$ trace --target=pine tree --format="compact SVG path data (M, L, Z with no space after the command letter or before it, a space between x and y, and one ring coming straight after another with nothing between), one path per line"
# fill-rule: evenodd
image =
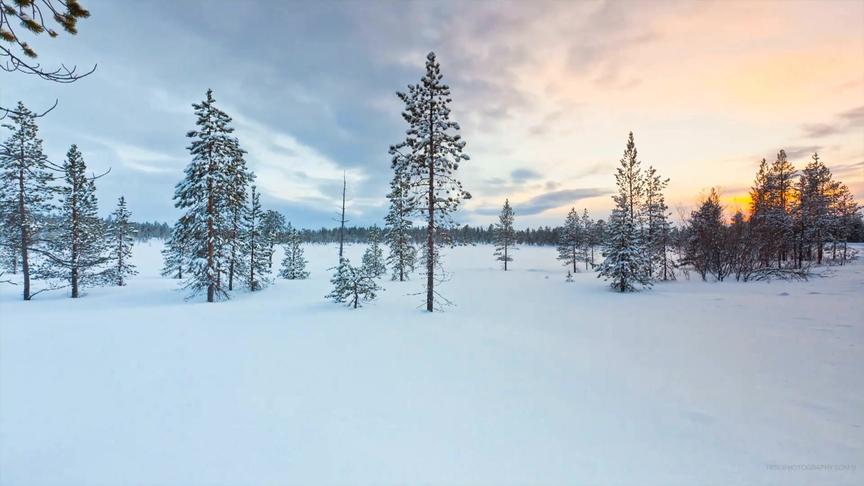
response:
M712 188L710 193L700 205L698 209L692 212L689 223L689 237L683 262L693 266L704 281L708 273L713 274L717 280L722 281L729 272L729 260L724 253L725 228L722 208L719 202L719 195L716 190Z
M246 286L252 291L257 291L269 285L270 281L269 277L270 271L269 239L264 232L262 223L263 213L260 203L260 195L257 191L256 186L252 185L248 206L244 212L243 218L244 222L244 230L241 237L242 245L242 254L247 259L246 266L247 275L246 280Z
M86 176L86 166L82 155L76 145L72 145L62 166L64 183L59 189L61 200L60 212L48 250L42 253L47 257L39 273L46 278L59 279L67 282L71 289L71 298L78 298L82 287L110 283L111 279L110 269L105 267L111 260L107 250L106 228L98 213L97 199L95 193L95 176L90 177Z
M774 244L770 228L767 223L770 210L770 200L771 184L770 168L764 157L760 163L756 178L750 192L750 216L749 220L751 237L762 266L767 266L772 256Z
M366 268L368 274L375 278L379 278L388 272L384 262L383 252L380 245L381 241L381 233L377 226L373 226L370 230L369 235L369 245L362 258L362 266Z
M612 288L621 292L635 291L637 284L646 287L652 285L648 271L650 261L646 253L640 229L642 221L639 210L644 191L644 182L632 132L629 135L627 146L615 177L619 193L613 196L615 206L607 227L607 238L603 250L604 261L600 264L598 277L610 280Z
M189 226L186 223L186 216L179 219L175 224L168 239L166 240L164 248L161 252L163 257L163 267L160 275L181 280L185 277L183 272L191 258L191 238L186 232Z
M364 266L358 268L351 265L349 259L343 257L331 280L334 289L325 297L337 303L346 303L351 307L356 308L360 306L361 302L374 300L380 288L377 284L374 277L369 273L369 269Z
M125 286L127 277L133 276L138 273L135 266L131 263L132 251L136 230L129 220L131 215L126 204L125 198L121 196L118 201L118 205L112 215L108 233L108 243L111 255L111 278L117 286Z
M13 133L0 147L0 213L3 217L2 247L10 262L20 263L23 281L23 298L26 302L34 295L31 291L31 273L34 267L33 253L44 227L45 216L53 209L51 203L54 191L50 184L53 180L51 168L42 148L42 141L38 136L38 129L34 114L19 102L15 111L9 115L10 123L2 125Z
M574 206L568 214L561 232L557 249L558 253L558 260L562 261L565 267L572 267L572 272L576 274L583 237L583 230L580 218Z
M856 202L854 197L848 187L842 183L837 183L832 194L831 201L831 213L834 220L832 231L834 243L832 249L832 260L836 260L837 246L838 242L842 244L841 255L841 264L844 264L848 258L848 241L856 224L861 226L862 216L860 212L861 206Z
M668 254L669 240L671 225L668 219L668 210L663 192L670 181L661 177L653 166L649 166L646 172L644 181L645 195L642 211L646 225L644 234L645 244L649 254L650 264L648 268L649 276L655 276L664 281L674 279L674 263Z
M387 263L393 271L392 280L404 281L414 269L416 261L416 249L412 243L412 222L410 218L413 209L408 206L410 188L404 174L405 168L405 159L398 153L393 160L394 176L390 185L390 192L387 196L390 202L388 212L385 218L385 239L390 250L387 259Z
M829 237L834 222L830 211L832 194L836 186L830 171L819 158L818 154L814 153L811 162L802 170L798 183L798 197L795 214L795 223L798 247L796 251L797 255L797 267L801 268L804 259L811 260L815 250L817 265L822 263L824 246Z
M186 134L192 140L189 150L193 158L185 170L185 178L176 187L174 198L176 207L185 211L182 220L184 239L188 238L189 252L184 255L188 262L183 266L186 271L184 286L193 296L205 290L208 303L229 297L223 284L222 273L229 265L229 259L225 251L225 244L232 230L232 226L226 219L226 209L233 206L228 203L229 195L235 190L230 187L236 176L227 169L236 155L236 143L230 135L233 130L229 125L231 118L215 106L212 90L208 90L204 101L193 105L197 119L197 129Z
M304 256L299 231L289 226L286 233L287 242L284 246L284 257L281 264L280 277L291 280L302 279L308 278L309 273L306 269L307 262Z
M770 244L776 258L778 269L788 260L788 247L793 235L793 223L792 216L795 194L794 179L797 173L793 166L788 160L784 150L780 150L775 161L771 166L768 178L769 183L768 204L765 223L768 230Z
M499 216L499 222L496 224L494 236L496 245L494 254L497 260L503 262L503 270L507 271L509 262L514 261L510 253L514 249L515 241L515 232L513 227L514 221L514 213L509 203L509 199L505 199L505 203Z
M593 256L594 247L597 243L593 230L594 223L588 213L587 208L583 208L583 213L581 219L580 227L582 234L582 244L580 257L585 263L585 269L587 270L594 265Z
M240 253L243 228L243 214L246 209L247 199L247 190L254 180L254 175L247 168L244 156L245 151L241 149L236 138L225 137L226 151L228 163L225 167L225 175L228 181L224 196L225 205L224 210L226 219L230 225L230 229L227 233L225 242L228 259L227 267L228 291L233 290L235 275L246 273L250 270L245 266L246 260Z
M450 88L441 81L443 77L434 53L427 54L425 74L418 85L409 85L407 92L397 94L406 105L402 116L408 124L407 136L404 142L391 148L391 154L406 148L405 170L406 184L410 187L409 204L426 221L426 235L423 256L426 278L426 310L432 312L435 307L435 292L436 270L440 280L441 264L439 246L450 240L446 231L452 224L451 215L457 210L461 200L470 198L470 194L463 190L461 183L455 176L461 161L470 159L463 151L465 144L458 132L460 126L450 119Z
M282 235L286 229L286 220L282 214L274 210L266 210L262 222L262 229L267 240L269 248L269 256L268 265L272 272L273 264L273 256L275 253L275 245L279 242Z

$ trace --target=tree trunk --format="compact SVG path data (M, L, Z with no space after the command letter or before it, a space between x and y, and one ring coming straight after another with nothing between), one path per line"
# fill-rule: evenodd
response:
M428 214L427 237L427 299L426 306L428 312L433 312L434 308L434 265L435 261L434 234L434 213L435 201L434 196L435 192L434 177L435 160L434 153L434 128L432 108L430 103L429 121L430 141L427 150L427 161L429 168L429 173Z
M214 239L215 233L213 225L213 215L215 211L213 196L213 187L212 179L208 179L208 197L207 210L208 214L207 225L207 276L208 280L207 289L207 302L213 303L215 299L215 285L213 281L213 277L215 269L214 254Z
M23 164L23 148L19 168L19 175L18 179L19 185L18 211L20 221L19 221L21 233L21 243L20 247L22 263L23 285L23 300L29 301L31 297L30 290L30 281L29 258L28 251L30 235L28 230L26 208L24 201L24 178L25 176Z
M341 216L340 220L339 241L339 262L341 263L343 259L344 230L345 222L345 212L346 190L347 182L345 176L343 172L343 190L342 197Z
M77 211L77 192L80 188L75 186L73 181L71 208L71 235L72 243L70 259L71 265L71 298L79 298L79 254L80 250L79 245L79 223Z
M507 271L508 267L508 247L506 242L505 241L504 248L504 271Z

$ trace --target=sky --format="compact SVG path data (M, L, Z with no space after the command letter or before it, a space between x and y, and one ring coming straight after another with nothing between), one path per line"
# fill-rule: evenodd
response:
M61 162L70 144L77 143L92 171L112 170L97 183L100 203L106 215L120 195L125 195L136 220L173 221L178 215L171 198L189 160L187 131L195 127L192 106L212 87L218 104L233 117L236 134L256 175L264 207L280 210L298 227L334 226L338 211L343 171L348 177L349 224L382 224L391 172L388 147L404 138L405 126L396 92L421 79L426 53L437 53L446 84L451 85L453 118L460 123L470 160L459 167L464 186L473 195L456 218L471 225L493 223L506 197L511 200L518 227L560 224L570 207L587 208L594 217L605 218L611 208L615 166L623 153L628 132L633 130L641 161L671 179L666 194L675 221L684 216L711 187L718 187L730 212L743 204L760 159L773 160L781 148L801 168L815 150L861 202L864 197L864 0L752 2L593 1L568 2L446 1L137 1L81 0L92 16L80 22L78 35L30 39L43 65L98 66L93 74L73 84L57 85L21 74L0 72L0 107L22 101L37 112L60 100L57 108L39 122L48 157Z

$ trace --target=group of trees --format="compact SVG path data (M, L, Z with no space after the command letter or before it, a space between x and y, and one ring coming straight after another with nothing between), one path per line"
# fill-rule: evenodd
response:
M650 286L656 279L667 280L675 277L674 262L668 257L672 241L668 210L663 193L669 179L662 179L652 166L643 172L632 132L628 136L626 148L615 175L617 192L613 197L615 205L606 228L606 237L602 243L604 259L598 267L598 276L610 281L612 288L621 292L634 291L639 286Z
M102 175L88 175L84 156L75 144L70 147L63 162L59 164L49 161L43 150L43 142L38 133L37 116L20 102L7 114L9 122L2 126L12 132L0 147L0 217L0 244L3 272L21 275L23 300L29 300L40 292L69 287L71 298L79 298L83 287L112 284L121 286L137 271L129 260L136 230L129 221L130 213L122 196L119 200L117 208L107 222L99 217L95 183ZM45 280L45 287L35 291L31 287L33 278Z
M562 227L559 232L560 236L557 249L558 253L558 259L570 270L572 266L572 273L577 273L579 262L584 262L586 271L595 265L595 247L605 240L605 222L602 220L594 221L590 217L586 208L580 217L574 206L569 212Z
M274 211L263 211L260 202L260 196L254 184L255 175L247 168L243 150L233 132L230 116L216 106L212 90L208 90L204 101L193 105L196 116L196 129L188 132L186 136L192 140L189 149L192 160L185 170L185 178L175 187L175 206L184 212L174 226L163 253L164 259L163 275L184 279L183 287L191 292L191 297L205 291L208 302L225 299L235 287L235 279L251 291L257 291L270 284L276 240L286 231L285 217ZM294 278L306 278L305 261L302 256L302 249L293 246L288 249L294 257L288 261L289 269L283 268L281 274Z
M39 116L20 103L14 108L0 108L0 117L11 132L0 148L0 261L3 273L22 274L24 300L46 290L69 287L72 298L80 296L82 287L105 284L123 285L136 271L130 260L135 238L166 238L163 274L180 280L191 294L205 293L209 302L226 298L239 284L254 292L270 285L276 244L285 245L279 276L289 280L308 278L301 242L340 242L330 298L357 307L381 290L376 282L390 269L391 279L404 281L419 267L425 279L425 308L431 312L449 301L436 291L436 284L445 278L441 250L444 245L495 243L495 257L507 271L519 244L557 245L558 258L568 269L569 280L582 262L622 293L676 277L679 267L721 280L733 275L738 280L805 277L811 264L842 263L850 258L847 242L864 240L864 229L859 208L848 188L834 178L817 154L799 173L781 150L773 164L762 161L752 189L749 213L738 212L727 222L717 190L712 190L682 226L673 228L663 193L668 183L653 167L642 168L631 132L616 174L615 207L607 221L594 220L572 207L561 227L516 230L514 210L506 199L498 223L486 227L456 226L452 217L464 200L471 197L456 176L461 163L469 159L458 123L451 119L451 96L434 53L428 53L421 81L396 94L404 104L405 138L389 148L393 173L384 231L371 227L345 227L345 188L339 229L301 230L293 228L279 212L262 209L259 194L228 115L217 107L209 89L203 102L195 104L196 128L188 133L192 160L175 190L174 203L183 213L172 228L163 223L133 223L123 196L109 219L100 219L95 189L101 175L87 174L83 153L73 144L61 164L50 162L43 152L36 122ZM70 34L76 33L76 22L90 14L74 0L0 1L5 16L0 25L4 38L20 51L0 47L6 71L26 72L51 81L72 82L92 72L77 74L73 68L48 71L26 61L36 54L11 28L10 19L18 19L28 33L57 35L41 14L44 9ZM341 250L345 242L369 242L360 266L353 267ZM31 279L45 279L47 286L35 292L31 288ZM595 265L595 248L601 245L603 261ZM390 248L385 259L381 245Z
M617 194L613 196L615 206L602 239L604 260L598 267L600 277L610 280L613 288L622 292L635 290L640 286L650 286L654 281L674 279L678 267L687 272L694 270L705 281L709 276L721 281L731 276L742 281L781 278L795 279L806 278L812 264L835 263L842 264L850 258L847 242L858 239L862 221L860 208L846 185L835 179L817 154L799 173L781 149L773 163L761 161L750 195L749 215L738 210L728 221L716 189L712 189L680 228L671 226L663 192L669 180L659 176L652 166L643 172L631 132L616 175ZM577 259L579 244L560 246L559 255L569 265ZM562 240L577 228L575 211L571 211L562 234Z
M861 222L860 208L846 185L836 180L817 154L813 154L811 161L799 172L789 160L782 149L772 164L762 159L750 193L749 215L738 210L728 224L716 190L712 190L692 214L684 230L682 263L691 266L704 280L709 276L721 281L730 276L743 281L776 278L805 278L811 264L845 263L849 257L847 244Z

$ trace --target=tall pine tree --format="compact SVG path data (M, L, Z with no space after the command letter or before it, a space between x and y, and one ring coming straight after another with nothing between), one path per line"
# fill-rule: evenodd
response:
M230 137L226 139L226 150L228 154L228 162L225 168L227 178L229 182L224 194L225 208L225 219L229 222L230 228L227 233L225 242L228 261L227 266L228 291L233 290L235 275L243 273L249 269L245 266L246 261L240 251L242 245L243 217L247 202L247 190L254 180L254 176L247 168L244 157L245 151L241 149L236 138Z
M392 148L391 152L406 149L404 177L410 190L409 206L425 219L426 231L423 256L426 278L426 310L432 312L435 308L436 295L435 284L442 276L439 246L449 240L447 230L452 224L451 216L458 208L462 200L471 198L455 175L461 162L470 158L463 151L465 142L458 133L460 126L450 117L450 88L442 82L443 76L434 53L430 52L426 60L426 72L418 85L409 85L407 92L396 93L405 105L402 115L408 125L404 142Z
M267 286L270 282L269 276L270 272L269 237L264 233L263 222L263 213L260 203L260 196L254 184L251 189L251 196L249 200L249 204L244 213L244 231L242 235L242 253L247 260L246 265L246 285L252 291L257 291Z
M224 247L232 229L230 221L226 221L226 209L231 207L228 198L236 190L230 186L236 181L228 167L236 156L236 144L231 135L230 117L215 106L212 90L208 90L204 102L193 104L197 128L186 134L192 141L188 148L193 158L185 170L185 178L176 187L174 198L176 207L185 211L179 222L184 226L180 232L188 243L188 253L183 254L188 263L182 266L185 271L184 288L190 291L192 296L205 291L208 303L228 297L221 273L230 265Z
M574 206L569 212L564 224L561 230L557 249L558 255L557 259L563 262L565 267L572 267L572 273L577 272L577 264L579 260L579 256L582 238L582 230L579 216Z
M628 143L615 177L618 193L612 197L615 205L606 229L607 235L603 253L604 261L600 264L598 276L610 281L612 288L620 292L627 292L637 290L637 284L646 287L652 285L648 271L650 261L646 253L641 231L642 219L639 210L644 193L644 182L632 131L628 138Z
M33 253L44 227L45 218L52 209L51 202L54 190L51 185L53 178L51 168L42 148L42 141L38 136L38 129L34 114L19 101L15 111L9 115L9 123L2 125L13 133L0 147L0 203L4 229L2 233L4 253L18 255L13 260L16 266L20 262L23 281L23 300L30 300L33 294L31 290L31 280L33 268Z
M60 186L61 206L52 237L47 251L41 252L47 257L40 272L43 277L63 280L69 284L72 298L78 298L82 287L110 283L110 268L106 268L106 264L111 260L107 251L106 228L98 213L97 199L95 192L95 176L87 177L85 161L76 145L72 145L62 166L64 184Z
M649 166L645 174L645 180L644 184L645 192L642 211L644 215L645 226L643 234L645 246L649 254L650 264L648 268L649 276L663 280L674 279L674 263L667 253L670 242L671 225L668 219L669 215L663 192L670 181L661 177L653 166Z
M373 226L370 230L369 235L369 245L362 258L362 264L366 269L369 275L375 278L379 278L387 272L387 269L384 261L383 252L381 248L381 232L377 226Z
M385 239L390 251L386 261L392 270L392 280L405 281L414 270L417 252L412 242L412 222L410 218L413 209L409 205L409 197L410 187L404 173L406 169L404 156L396 152L393 162L394 175L390 185L390 191L387 196L389 200L389 209L385 219Z
M131 215L127 207L125 199L122 195L118 201L117 207L112 214L108 235L108 244L110 251L111 265L110 278L116 286L125 286L127 278L138 274L135 265L131 263L132 251L136 230L129 220Z
M513 261L511 253L514 249L515 241L516 237L514 227L514 213L509 203L509 199L505 199L505 203L499 216L499 221L496 225L494 234L495 242L495 250L494 254L497 260L503 262L503 267L504 271L508 271L508 262Z

